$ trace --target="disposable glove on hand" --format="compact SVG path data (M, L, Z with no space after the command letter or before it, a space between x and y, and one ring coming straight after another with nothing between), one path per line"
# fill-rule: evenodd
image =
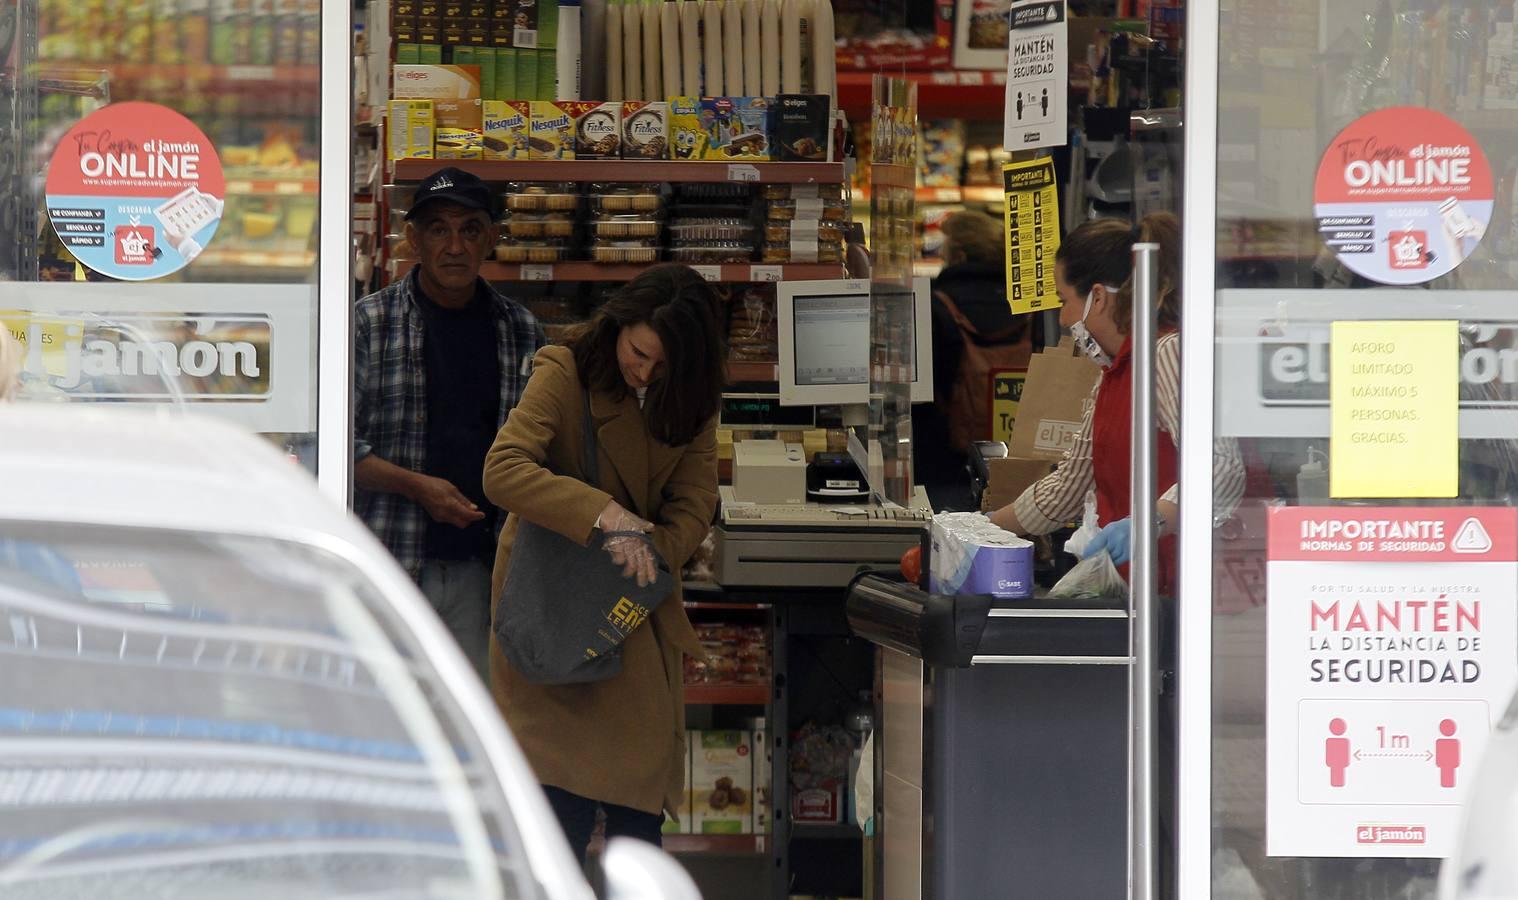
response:
M1131 518L1125 518L1119 521L1104 526L1097 535L1085 548L1085 557L1089 558L1104 550L1108 553L1115 565L1120 566L1127 564L1131 556Z
M646 586L657 579L658 558L649 542L626 533L630 532L651 533L654 528L653 524L631 513L612 500L598 518L597 525L605 535L601 546L610 556L615 564L621 566L623 577L635 578L640 587Z

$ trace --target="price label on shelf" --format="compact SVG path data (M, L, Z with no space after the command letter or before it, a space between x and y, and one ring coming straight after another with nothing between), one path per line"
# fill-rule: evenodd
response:
M782 281L784 270L779 266L752 266L750 270L750 281L757 283L778 283Z
M760 172L755 166L744 164L732 164L727 167L727 177L729 181L738 182L758 182L760 178Z
M552 281L554 277L554 270L552 265L534 264L525 264L521 266L520 275L522 281L531 282L545 282Z
M723 280L722 267L713 265L699 265L690 267L704 279L709 282L719 282Z

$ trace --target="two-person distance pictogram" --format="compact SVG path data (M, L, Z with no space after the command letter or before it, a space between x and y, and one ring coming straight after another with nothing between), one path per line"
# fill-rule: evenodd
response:
M1381 749L1352 749L1351 740L1345 736L1348 730L1347 722L1339 716L1330 721L1328 728L1330 736L1325 739L1324 763L1329 772L1330 787L1343 788L1347 783L1347 771L1355 761L1370 758L1388 758L1433 762L1440 772L1440 787L1445 788L1456 788L1456 773L1461 763L1460 739L1456 737L1457 726L1453 719L1445 718L1439 724L1440 738L1435 740L1433 750L1416 751L1404 742L1404 736L1393 736L1388 750L1386 738L1383 732Z

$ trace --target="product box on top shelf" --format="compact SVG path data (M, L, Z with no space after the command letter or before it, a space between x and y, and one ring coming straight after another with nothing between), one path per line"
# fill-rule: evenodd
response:
M773 155L777 160L792 161L826 162L831 156L830 139L830 97L823 95L781 94L771 108L771 130L773 141Z
M707 134L702 125L702 106L700 98L692 96L679 96L670 98L668 121L670 158L679 161L699 160L704 158L707 142Z
M569 113L574 137L575 159L615 159L621 156L621 102L575 101L559 101L559 105Z
M748 834L753 832L753 752L750 731L699 731L692 734L691 775L690 783L693 803L692 834Z
M531 112L529 146L530 158L537 160L575 160L575 141L571 114L567 108L568 102L562 103L551 101L531 101Z
M459 160L482 160L484 156L482 133L476 130L440 127L436 130L436 159Z
M485 160L524 160L530 158L529 142L530 132L531 106L529 102L519 101L487 100L484 104L484 132L483 139Z
M765 161L772 158L768 133L769 101L761 97L715 97L701 100L700 123L706 134L704 158L710 160L744 160Z
M666 158L669 146L668 135L669 104L664 102L627 101L622 104L621 115L622 139L622 156L626 159L660 160Z
M427 100L393 100L388 103L388 118L387 129L390 159L434 159L435 121L432 102Z
M479 67L475 65L395 65L393 69L393 94L395 99L430 99L481 100Z
M995 509L1012 502L1030 485L1049 473L1075 441L1093 388L1100 375L1098 367L1084 356L1076 355L1072 338L1066 337L1058 345L1031 356L1021 398L1008 442L1008 458L988 461L989 483L983 499L984 509Z
M437 127L481 132L483 123L483 111L482 100L477 98L461 100L440 98L432 101Z

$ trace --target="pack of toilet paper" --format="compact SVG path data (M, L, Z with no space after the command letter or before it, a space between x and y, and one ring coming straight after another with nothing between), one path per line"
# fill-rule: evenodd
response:
M995 525L980 513L941 513L934 516L931 528L930 591L947 595L989 595L999 599L1027 599L1033 597L1033 544Z

